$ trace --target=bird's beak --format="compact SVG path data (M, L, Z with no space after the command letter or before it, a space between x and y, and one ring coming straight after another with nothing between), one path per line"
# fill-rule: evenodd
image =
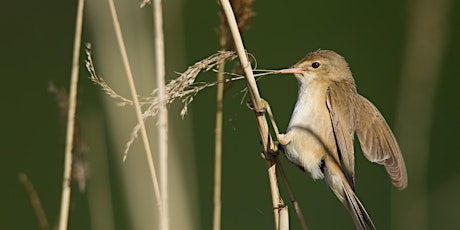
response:
M304 72L305 70L301 68L297 68L291 67L290 68L282 69L277 71L276 74L298 74Z

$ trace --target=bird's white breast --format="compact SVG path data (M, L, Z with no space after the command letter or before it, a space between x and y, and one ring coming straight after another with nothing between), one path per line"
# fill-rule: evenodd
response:
M303 85L299 84L299 91L298 100L295 106L288 128L287 133L292 134L292 140L285 146L287 158L294 163L301 166L310 173L313 179L322 179L324 176L320 168L322 158L326 152L324 146L330 142L329 138L332 131L332 127L329 112L326 106L326 87L322 85L318 85L313 82L307 85Z

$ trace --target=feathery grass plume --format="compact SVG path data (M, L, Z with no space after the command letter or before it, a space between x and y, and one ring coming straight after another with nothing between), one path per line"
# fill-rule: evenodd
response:
M95 84L99 85L105 93L109 95L111 97L117 99L121 101L119 105L121 106L128 105L133 105L133 101L123 97L118 94L105 82L103 78L98 76L95 69L92 58L91 49L91 44L87 43L89 44L86 44L86 50L85 50L87 58L85 61L85 65L87 69L90 74L90 80Z
M255 15L252 5L253 5L253 0L230 0L230 2L234 11L235 17L237 21L240 33L242 33L249 29L249 23ZM219 40L220 46L222 50L234 50L234 46L230 31L229 30L225 16L221 10L218 15L219 15L220 21L218 33L219 33Z
M86 182L89 177L90 168L89 164L87 160L87 156L89 149L80 131L80 127L78 117L76 117L74 127L74 139L72 151L72 168L71 172L72 178L72 182L78 184L79 191L84 194L86 190ZM59 88L55 86L53 82L49 82L48 91L55 96L59 109L59 118L63 126L63 132L65 135L65 125L66 119L68 115L68 100L69 96L67 92L64 88Z
M184 105L183 109L181 111L181 116L184 117L188 110L188 105L193 101L193 97L200 91L208 87L215 86L218 82L214 81L210 82L200 81L202 82L196 82L196 78L201 71L209 71L218 65L221 60L229 61L234 60L237 56L235 52L231 51L220 51L212 55L207 58L200 61L191 66L183 73L181 73L179 77L169 82L166 86L167 99L164 103L169 104L175 101L176 99L181 98ZM88 45L86 50L87 60L85 61L87 70L90 74L90 80L101 87L104 92L111 97L120 101L118 105L122 106L133 105L133 101L120 95L113 90L102 77L97 76L92 58L90 45ZM151 94L151 96L137 96L142 107L148 105L148 109L145 110L143 114L144 119L148 117L155 116L158 112L159 103L157 96L157 90L155 89ZM243 79L241 77L224 80L227 81L225 82Z
M256 15L254 11L252 6L253 4L253 0L230 0L231 4L234 11L240 33L242 33L249 29L249 24L252 18Z
M142 107L147 107L142 114L144 120L157 114L160 103L170 104L177 99L182 99L181 101L184 105L180 113L183 118L186 115L188 110L188 106L193 100L195 95L203 89L216 85L218 82L214 81L210 82L203 81L197 82L196 79L199 73L203 71L208 71L214 68L222 61L231 61L238 57L234 51L220 51L198 62L191 66L183 73L175 79L170 81L166 86L166 98L164 102L160 102L157 96L157 89L153 90L150 96L138 96L139 102ZM105 82L103 78L98 76L96 73L91 54L91 46L87 45L86 53L87 57L86 63L86 67L90 74L90 80L101 87L103 91L111 97L120 101L119 106L133 105L132 100L125 98L117 93ZM126 155L131 145L137 137L137 134L140 128L140 124L137 124L133 129L130 139L126 145L124 153ZM227 79L229 81L243 79L238 77L237 78Z

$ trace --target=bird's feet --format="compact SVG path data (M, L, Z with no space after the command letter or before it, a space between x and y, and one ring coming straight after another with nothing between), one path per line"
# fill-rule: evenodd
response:
M290 133L286 133L288 134L277 134L277 138L280 145L284 146L290 143L291 139L291 137Z

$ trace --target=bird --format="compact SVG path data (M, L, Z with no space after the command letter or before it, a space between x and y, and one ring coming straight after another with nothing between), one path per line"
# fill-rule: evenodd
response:
M369 100L357 93L355 82L346 59L332 50L319 50L309 53L301 60L289 68L280 70L279 74L293 74L298 82L298 97L287 130L285 134L276 134L279 143L287 158L301 169L309 173L313 179L324 179L333 192L348 210L357 228L361 230L376 228L366 210L355 193L355 180L354 139L355 133L358 138L364 155L370 162L374 162L384 166L393 184L397 189L401 190L407 187L408 180L404 160L397 142L392 132L380 111Z

